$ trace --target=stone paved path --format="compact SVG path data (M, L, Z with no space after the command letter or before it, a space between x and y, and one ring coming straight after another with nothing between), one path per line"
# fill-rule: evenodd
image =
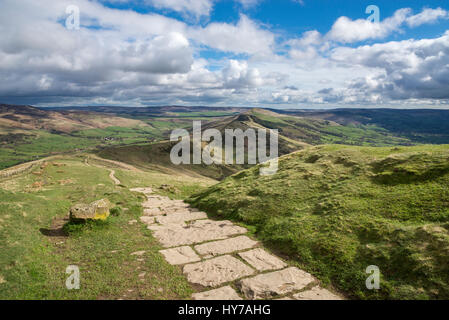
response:
M130 190L145 194L148 200L143 203L144 213L140 220L147 226L165 249L160 251L168 263L181 266L189 282L196 286L199 292L193 294L192 299L199 300L281 299L286 300L341 300L341 297L319 286L318 281L310 274L295 267L290 267L281 259L273 255L263 248L261 244L245 235L247 230L228 221L216 221L208 219L207 214L190 207L185 202L153 194L151 188L138 188Z

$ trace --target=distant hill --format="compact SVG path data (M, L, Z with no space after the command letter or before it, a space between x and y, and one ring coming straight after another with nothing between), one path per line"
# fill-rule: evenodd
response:
M366 146L384 146L413 145L423 143L449 143L449 111L441 110L346 109L324 110L279 110L255 108L214 107L200 106L196 107L174 106L148 107L116 107L106 106L84 107L37 108L30 106L19 106L0 104L0 169L23 162L34 160L57 153L108 147L124 146L165 141L173 129L182 128L190 129L194 120L202 120L204 129L216 128L222 132L226 129L239 128L243 130L251 128L279 129L279 154L284 155L310 145L335 144ZM230 171L226 169L222 174L213 173L213 177L222 177L243 168L238 166Z
M344 125L332 120L313 117L306 113L307 117L303 117L301 111L292 115L271 110L254 108L233 116L219 118L202 123L202 130L215 128L221 132L223 141L225 141L225 129L240 129L244 131L248 129L277 129L279 133L279 155L285 155L313 145L330 144L337 144L367 146L406 146L416 144L411 139L394 134L389 131L374 124L348 123ZM195 165L188 165L176 166L171 164L169 157L170 150L175 144L168 142L141 146L113 147L101 151L100 156L144 167L153 166L165 167L171 170L178 170L195 172L216 179L222 179L227 176L249 167L249 165L219 165L215 166Z
M286 115L292 115L306 118L326 120L332 121L344 126L374 126L385 129L392 134L398 136L408 139L415 143L429 143L436 144L449 143L449 110L419 109L405 109L401 110L395 109L334 109L332 110L274 110L277 112Z
M145 117L156 118L168 118L191 117L200 117L204 118L213 117L229 116L245 112L248 108L222 107L214 107L198 106L194 107L184 106L165 106L145 107L99 106L88 106L84 107L58 107L46 108L46 110L63 111L73 111L77 112L81 111L90 112L95 112L107 114L111 114L124 117L139 118Z
M89 129L106 128L112 126L120 126L124 127L137 126L149 126L142 121L89 111L72 111L68 110L62 111L57 111L40 109L30 106L0 105L0 133L13 129L32 130L44 130L57 133L67 133Z
M140 143L159 141L165 139L174 128L188 128L192 123L192 119L198 119L207 121L230 116L238 113L240 109L231 108L185 107L134 108L120 107L80 107L58 108L37 108L30 106L23 106L0 104L0 165L0 170L19 163L34 160L57 153L84 150L114 145L128 145Z
M220 183L190 198L189 203L222 219L231 219L245 224L275 251L282 253L293 262L353 297L367 299L449 299L449 176L449 145L408 147L380 148L329 145L313 147L281 157L277 174L270 176L260 176L258 166L238 173L225 179ZM381 274L380 290L366 290L365 281L368 276L365 271L369 265L379 266Z

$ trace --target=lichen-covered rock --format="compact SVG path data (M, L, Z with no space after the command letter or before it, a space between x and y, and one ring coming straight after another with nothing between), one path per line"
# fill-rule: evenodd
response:
M78 204L74 206L70 209L70 221L75 221L100 220L106 220L110 214L110 210L111 204L107 199L103 199L90 203L92 204Z

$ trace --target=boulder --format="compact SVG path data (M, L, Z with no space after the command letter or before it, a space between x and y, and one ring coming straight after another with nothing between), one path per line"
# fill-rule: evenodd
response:
M78 204L74 206L70 209L70 220L73 221L102 220L106 220L110 214L110 210L111 204L107 199L102 199L91 203L92 204Z

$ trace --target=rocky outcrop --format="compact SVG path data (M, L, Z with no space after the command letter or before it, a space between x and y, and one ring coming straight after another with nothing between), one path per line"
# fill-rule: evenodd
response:
M83 222L89 220L106 220L110 214L110 210L111 206L110 202L106 199L102 199L91 203L92 204L78 204L74 206L70 209L70 220L77 222Z

